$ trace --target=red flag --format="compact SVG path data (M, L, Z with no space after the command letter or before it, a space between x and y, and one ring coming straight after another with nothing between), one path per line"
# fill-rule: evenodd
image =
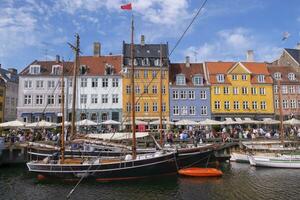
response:
M131 3L127 3L129 4L121 5L121 9L126 10L132 10L132 4Z

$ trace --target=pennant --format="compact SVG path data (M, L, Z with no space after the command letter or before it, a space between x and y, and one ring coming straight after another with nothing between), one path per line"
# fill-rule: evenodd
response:
M131 3L127 3L129 4L121 5L121 9L126 10L132 10L132 4Z

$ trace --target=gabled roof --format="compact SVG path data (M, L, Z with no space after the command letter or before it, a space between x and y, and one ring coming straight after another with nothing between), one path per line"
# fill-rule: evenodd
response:
M169 75L170 81L174 86L176 83L176 75L185 75L186 81L186 86L194 86L193 83L193 77L195 77L195 75L200 75L202 76L204 81L204 85L208 84L207 83L207 81L205 79L204 71L202 63L190 63L190 67L186 67L186 64L184 63L171 63L170 66L170 71Z
M134 56L138 58L147 58L145 57L152 58L160 58L160 44L147 44L143 45L139 44L135 44L134 47ZM131 44L126 44L128 43L123 42L123 53L124 57L130 57L131 55ZM168 49L168 44L161 44L162 46L162 56L163 58L167 58L169 54Z
M298 49L293 49L285 48L284 50L299 64L300 66L300 50Z
M2 78L7 82L11 82L18 83L18 74L13 73L10 71L6 69L0 68L0 73Z
M237 62L236 64L227 71L227 73L231 73L235 68L236 70L236 67L240 66L246 71L248 72L246 73L251 73L251 71L248 71L250 70L246 68L241 62Z
M300 74L294 67L290 66L269 66L268 69L271 75L274 77L274 74L278 72L281 73L281 84L300 84ZM294 81L289 80L288 75L290 73L294 73L295 75L296 80ZM276 84L276 79L274 81Z

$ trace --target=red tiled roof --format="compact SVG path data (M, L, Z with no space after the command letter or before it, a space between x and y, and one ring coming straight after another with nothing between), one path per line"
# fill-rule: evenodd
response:
M192 80L193 76L197 74L202 75L202 76L204 80L204 84L206 84L206 82L202 63L190 63L190 67L186 67L186 64L184 63L171 63L170 66L170 74L169 72L170 81L172 84L176 84L176 75L179 74L184 74L186 79L186 85L189 86L193 86L193 82Z
M297 72L296 68L295 68L291 66L277 66L271 65L273 66L268 66L268 70L272 77L274 77L274 74L277 72L281 73L281 83L284 84L300 84L300 73L298 72ZM296 80L295 81L289 80L288 75L290 73L294 73L295 75Z

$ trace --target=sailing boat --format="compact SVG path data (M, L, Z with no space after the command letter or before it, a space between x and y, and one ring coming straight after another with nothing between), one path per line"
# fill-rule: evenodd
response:
M269 156L254 156L250 155L248 156L250 164L251 165L261 167L285 168L299 168L300 170L300 156L298 155L294 155L291 153L290 155L286 154L277 154ZM281 87L280 80L278 80L279 95L279 99L280 121L280 128L281 144L284 144L284 137L283 124L282 103L281 98L282 100L282 91Z

